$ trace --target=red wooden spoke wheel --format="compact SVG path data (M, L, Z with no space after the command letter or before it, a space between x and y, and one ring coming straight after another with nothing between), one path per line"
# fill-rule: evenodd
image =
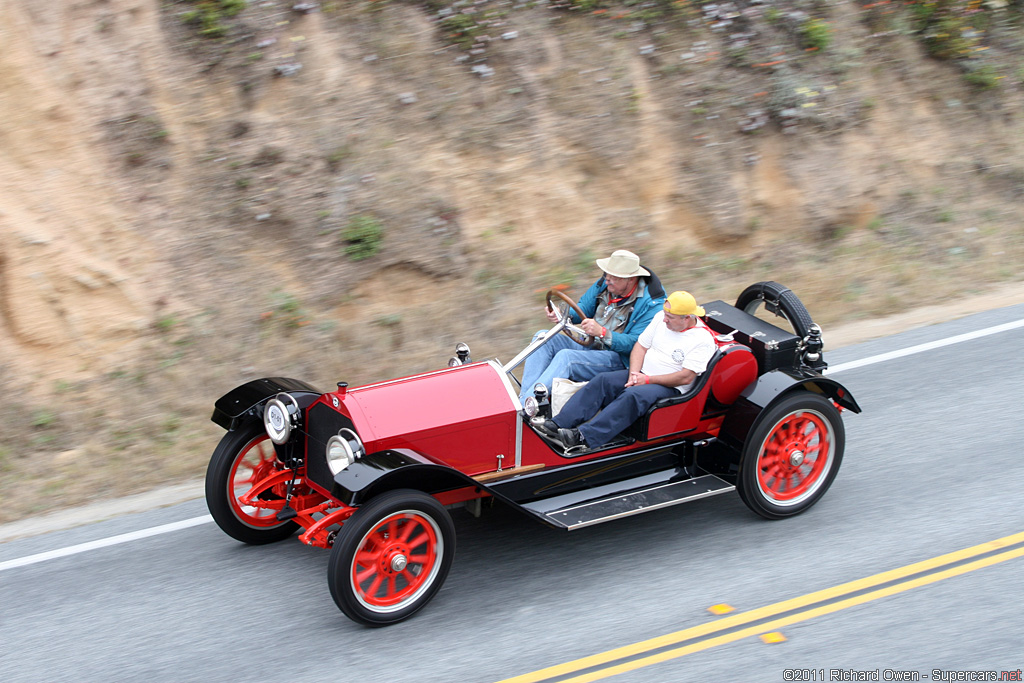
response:
M761 451L758 466L758 478L760 490L767 496L779 502L798 501L801 497L811 492L827 468L833 447L830 430L821 415L812 411L797 411L790 414L775 425Z
M276 519L276 510L242 505L238 498L251 489L254 484L275 471L276 453L261 423L252 421L226 433L212 456L207 472L205 486L207 503L213 518L223 531L237 540L251 544L263 544L280 540L291 536L299 526L291 521L282 522ZM282 485L263 494L283 498L285 493Z
M234 461L228 480L228 500L236 516L245 523L258 527L275 526L280 523L275 517L277 511L272 509L243 506L239 498L251 489L253 485L275 472L276 454L271 441L265 433L251 441L243 447ZM285 492L282 485L270 490L283 499Z
M344 613L355 621L371 626L382 626L406 619L425 605L441 587L450 568L454 552L454 527L447 512L436 499L419 491L395 490L380 495L358 509L343 526L333 546L328 576L332 597Z
M357 599L371 609L381 609L399 606L413 598L432 581L438 568L438 552L443 553L443 545L438 528L432 519L411 510L404 510L389 516L365 535L352 563L351 578Z
M805 391L797 391L763 412L758 418L748 437L743 453L737 487L742 498L751 509L767 518L781 518L798 514L813 505L828 489L838 471L843 455L845 436L842 420L833 404L821 396Z

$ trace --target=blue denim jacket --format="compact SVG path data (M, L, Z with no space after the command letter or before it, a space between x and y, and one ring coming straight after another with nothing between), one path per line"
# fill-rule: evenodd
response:
M612 334L612 340L609 348L620 355L624 366L628 368L630 354L639 336L650 323L656 313L661 310L665 299L665 291L658 278L653 272L647 269L652 275L641 277L645 284L644 292L635 300L632 312L624 330ZM596 312L599 296L606 288L603 274L583 295L577 303L587 318L592 318ZM572 317L576 323L581 322L573 312Z

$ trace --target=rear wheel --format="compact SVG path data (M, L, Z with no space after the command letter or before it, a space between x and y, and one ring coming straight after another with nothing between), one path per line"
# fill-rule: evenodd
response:
M791 330L796 335L802 338L807 336L813 323L810 315L800 300L791 290L776 282L764 281L749 286L741 292L736 301L735 307L784 329Z
M779 519L804 512L825 494L839 470L845 446L845 431L839 412L829 401L818 395L800 391L784 398L761 415L751 432L744 448L737 487L742 499L755 512L769 519Z
M451 566L455 548L455 531L449 515L442 505L431 496L415 490L396 490L382 494L357 510L343 526L333 546L328 571L328 580L331 594L339 608L351 619L368 626L383 626L399 622L411 616L425 605L441 587Z
M278 469L278 463L273 445L260 423L253 422L226 433L214 452L207 470L205 486L207 504L213 518L220 528L231 537L248 544L258 545L279 541L291 536L299 527L295 522L277 520L275 510L245 506L239 500L253 485Z

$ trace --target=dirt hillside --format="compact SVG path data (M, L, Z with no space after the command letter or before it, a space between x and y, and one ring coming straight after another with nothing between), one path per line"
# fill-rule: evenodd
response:
M541 292L563 283L578 294L598 275L594 260L621 246L638 252L671 288L688 288L702 300L731 299L751 281L776 279L796 291L826 332L832 326L977 294L1024 280L1024 41L1022 2L739 0L725 3L475 0L288 2L273 0L98 0L70 4L6 0L0 7L0 376L7 397L2 417L11 430L0 449L1 522L60 506L200 476L219 432L208 420L213 400L238 383L263 375L293 376L327 387L341 378L356 384L442 365L456 341L467 341L479 357L510 358L541 323Z

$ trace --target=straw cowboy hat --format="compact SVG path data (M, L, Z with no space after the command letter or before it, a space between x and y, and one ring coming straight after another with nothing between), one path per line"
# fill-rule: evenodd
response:
M606 273L613 276L623 278L638 276L649 276L650 272L640 266L639 256L627 250L615 250L609 258L601 259L596 260L597 265Z

